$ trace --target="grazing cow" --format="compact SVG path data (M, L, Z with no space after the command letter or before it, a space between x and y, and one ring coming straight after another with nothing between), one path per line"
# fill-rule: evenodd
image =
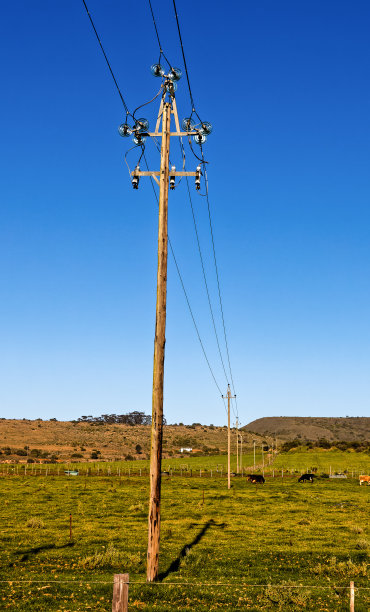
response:
M304 474L303 475L302 474L298 480L298 482L309 482L312 484L314 481L315 474Z
M265 483L265 477L264 479L263 475L252 475L252 474L248 476L248 480L252 483L256 484L258 483L262 484Z
M368 484L366 485L370 485L370 476L368 475L360 475L359 478L359 482L361 486L363 482L366 483Z

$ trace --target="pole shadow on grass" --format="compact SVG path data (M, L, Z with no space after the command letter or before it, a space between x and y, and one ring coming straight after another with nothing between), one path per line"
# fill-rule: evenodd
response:
M22 555L18 562L23 562L28 560L30 555L38 553L45 550L58 549L56 550L63 549L69 547L74 546L75 542L69 542L65 544L58 546L55 544L47 544L32 548L23 551L19 551L13 554ZM13 567L14 563L9 563L9 567Z
M196 536L193 541L184 545L180 552L178 556L170 565L167 570L163 572L158 575L158 581L162 581L172 573L179 571L181 561L190 551L193 547L199 543L206 533L211 526L218 527L222 529L226 526L226 523L222 523L218 524L211 518L204 526L201 530Z

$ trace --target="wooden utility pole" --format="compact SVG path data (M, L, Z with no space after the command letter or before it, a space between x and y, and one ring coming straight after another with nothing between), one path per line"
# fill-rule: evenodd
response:
M238 421L238 417L236 417L236 450L237 466L237 470L236 471L238 475L239 473L239 438L238 427L239 423Z
M150 493L148 531L147 574L147 580L152 581L156 579L158 574L160 531L161 468L163 429L163 392L164 370L166 314L167 274L168 232L168 204L169 170L170 128L171 106L168 102L163 105L160 177L159 210L158 239L157 301L156 306L156 318L154 348L152 407L151 455L150 464Z
M243 475L243 467L242 463L243 455L242 456L243 448L243 435L239 434L240 440L240 471Z
M253 449L254 451L254 469L255 471L256 463L255 448L256 443L254 439L253 443L254 447Z
M138 165L131 173L133 186L137 190L140 177L145 176L152 177L159 186L158 258L156 317L154 346L152 412L151 446L150 465L150 490L148 526L147 575L147 581L151 582L157 580L159 565L161 481L161 470L163 427L163 392L165 345L167 278L168 229L168 200L169 184L172 190L175 186L175 177L184 176L194 176L196 183L196 189L200 187L201 166L198 166L196 171L178 171L173 167L169 169L170 136L191 136L199 134L199 130L180 131L180 127L177 110L173 83L169 75L164 75L165 79L162 85L163 92L154 132L145 132L141 130L136 135L137 140L147 136L157 138L162 136L160 171L153 170L141 171ZM171 114L174 115L176 129L171 133ZM162 120L162 132L158 131Z
M231 487L231 462L230 458L231 448L231 441L230 420L230 400L236 397L231 395L230 385L228 383L228 387L226 397L228 401L228 489L232 488ZM226 396L222 396L223 398Z

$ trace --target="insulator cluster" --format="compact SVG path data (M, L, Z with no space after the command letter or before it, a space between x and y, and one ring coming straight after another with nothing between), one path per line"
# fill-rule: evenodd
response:
M119 134L123 137L129 137L133 134L133 142L137 145L144 144L146 139L145 135L149 130L149 121L145 118L141 118L136 120L133 127L126 123L121 124L118 129Z

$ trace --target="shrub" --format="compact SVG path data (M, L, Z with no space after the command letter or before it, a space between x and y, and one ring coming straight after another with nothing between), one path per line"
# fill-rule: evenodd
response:
M83 455L80 453L72 453L71 456L71 458L83 458Z
M354 563L351 559L344 561L337 561L337 557L332 556L327 563L319 563L310 570L314 575L321 575L329 577L338 577L347 579L359 576L367 576L367 564L363 562L359 564Z
M36 517L32 517L26 522L26 526L27 528L36 529L44 529L45 527L45 525L41 518Z
M123 557L121 553L116 549L114 547L113 543L109 543L107 548L100 552L96 551L93 555L87 556L82 559L78 563L78 567L85 569L94 569L98 567L120 567L123 561Z
M143 512L144 510L144 506L140 501L139 503L131 505L129 508L129 511L134 512Z

